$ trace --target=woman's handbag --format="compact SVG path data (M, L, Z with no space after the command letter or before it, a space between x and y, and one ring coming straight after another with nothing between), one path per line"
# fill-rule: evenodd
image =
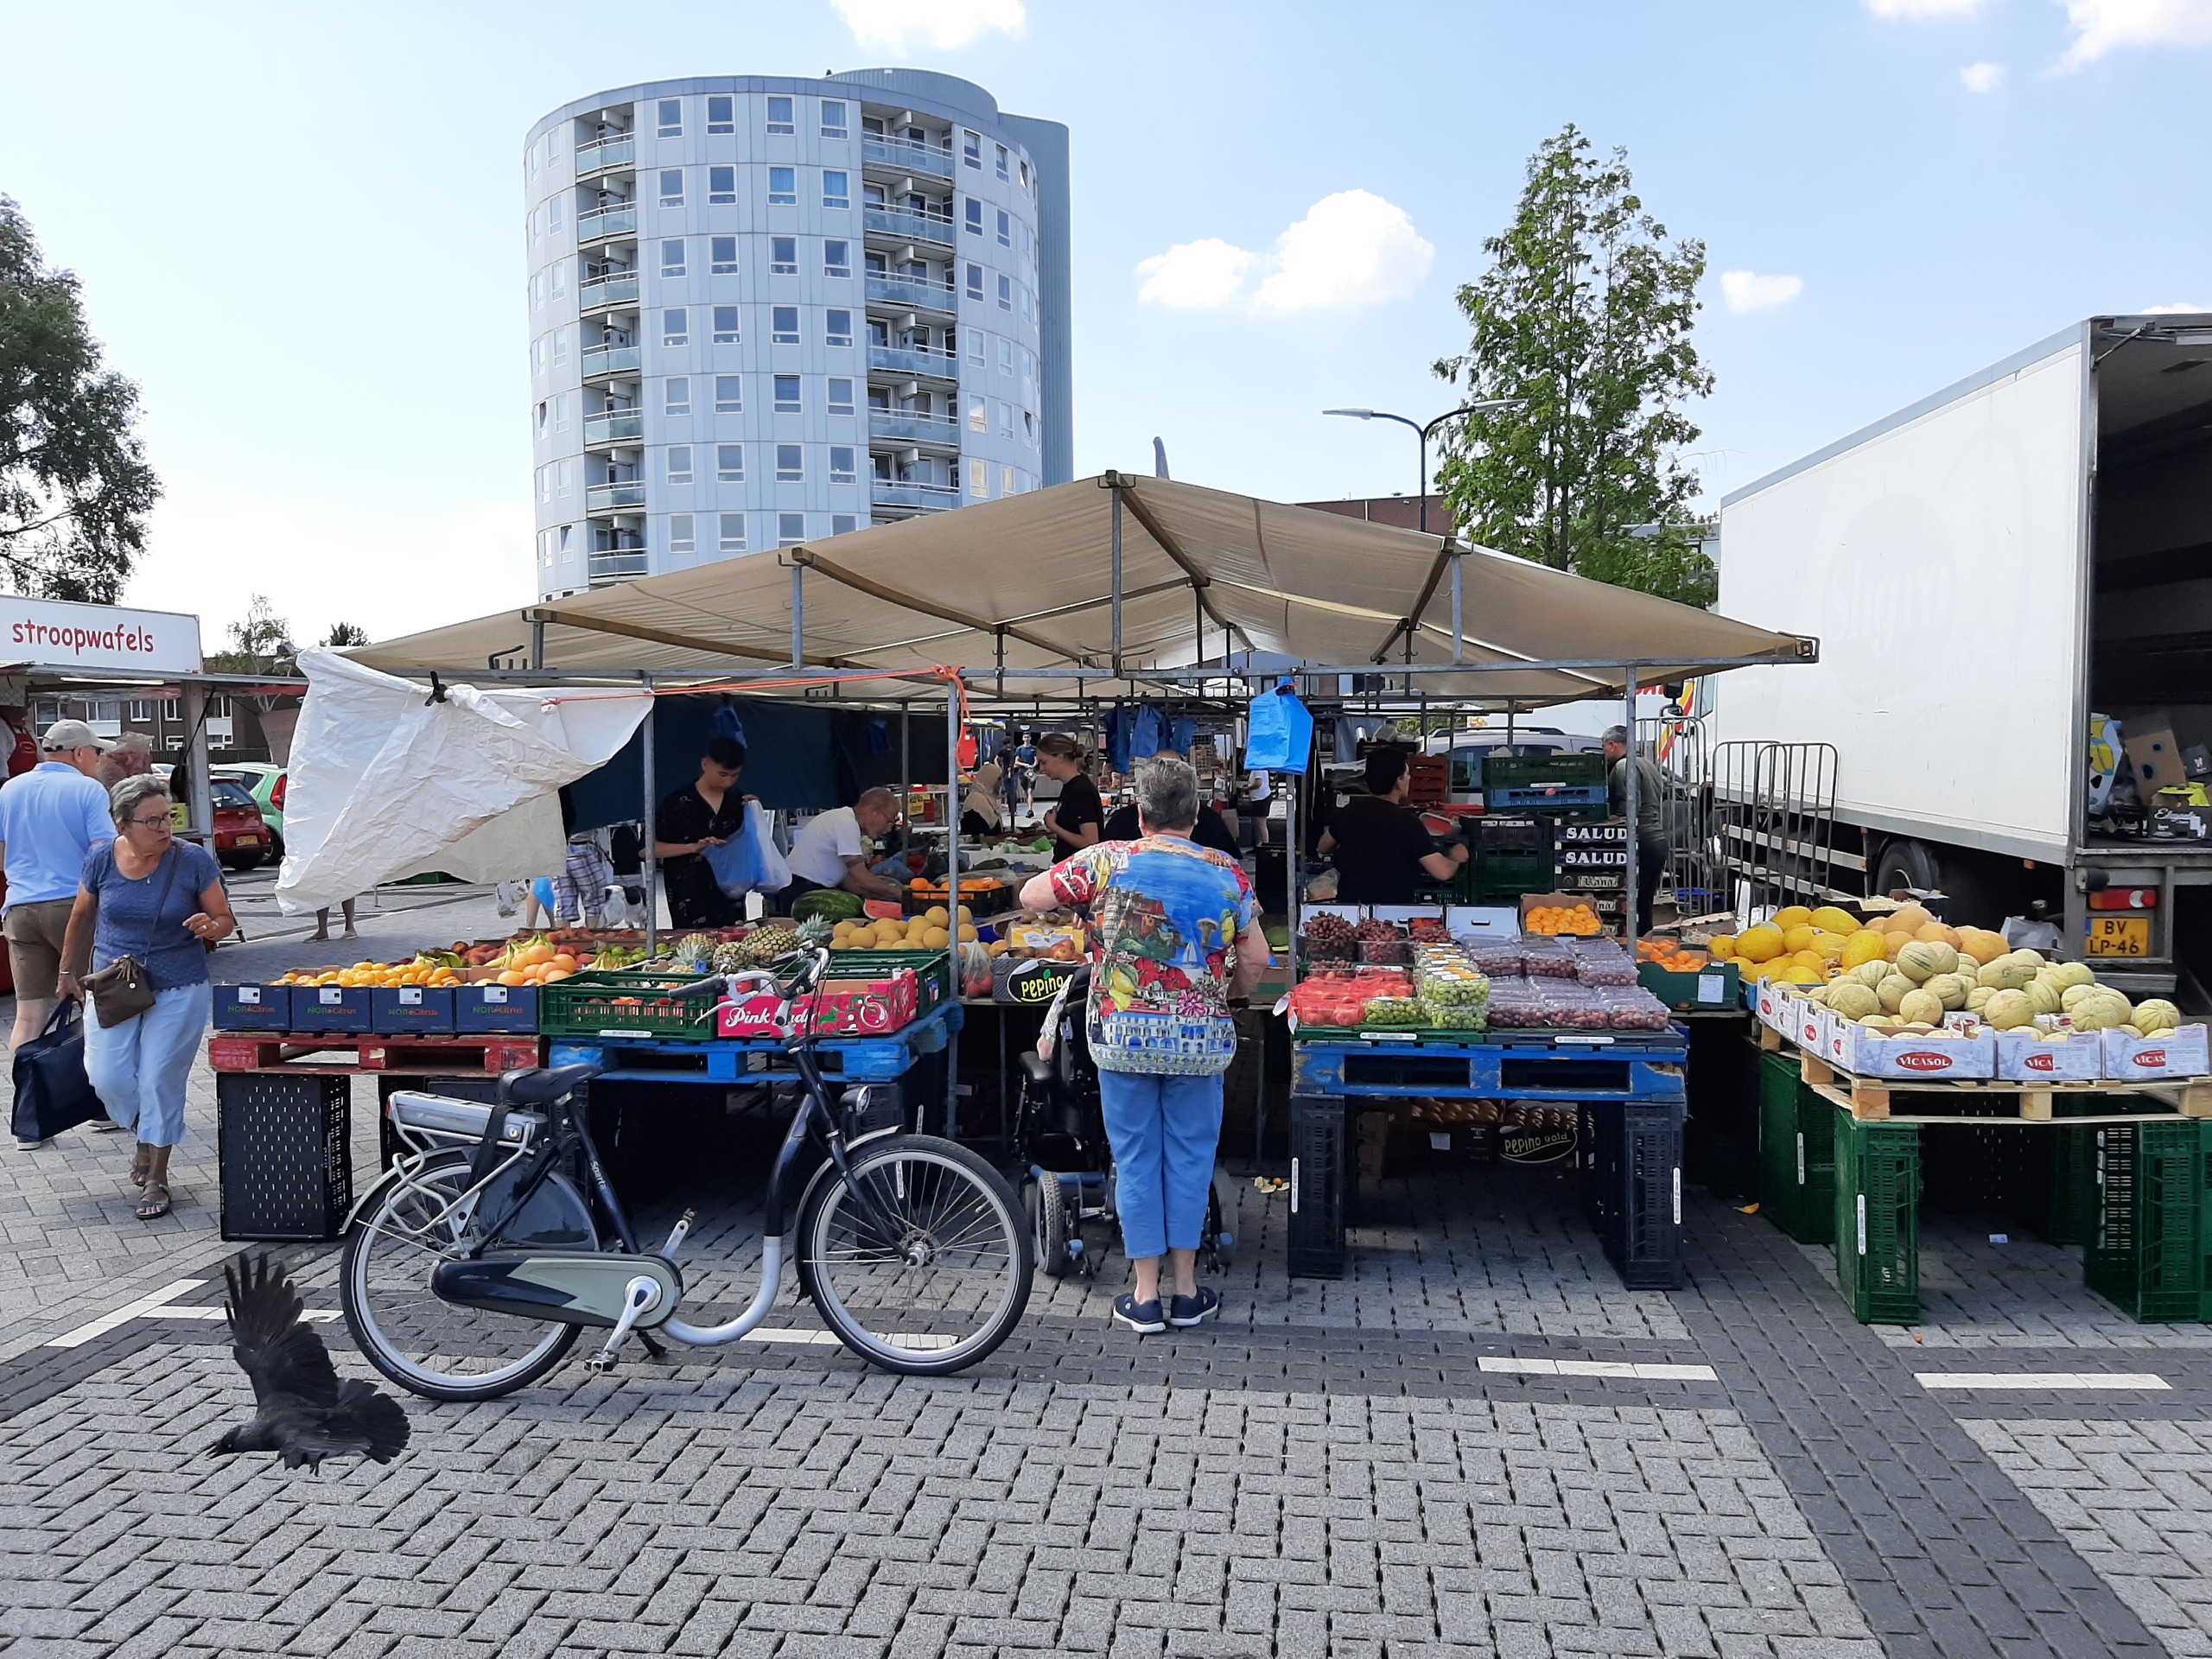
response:
M87 1076L85 1064L83 1026L76 1006L66 999L58 1004L41 1034L19 1045L13 1058L13 1134L20 1142L33 1143L51 1138L67 1129L103 1117L105 1109Z
M113 1028L153 1007L156 996L143 963L127 954L118 957L107 967L86 976L79 982L89 995L101 1029ZM149 955L181 860L175 857L173 848L164 859L168 867L155 909L153 923L149 927L144 953Z

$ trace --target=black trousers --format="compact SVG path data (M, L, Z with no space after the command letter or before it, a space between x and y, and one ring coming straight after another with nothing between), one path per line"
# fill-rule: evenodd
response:
M1637 835L1637 921L1639 937L1650 931L1653 923L1653 911L1656 894L1663 878L1672 847L1665 836L1646 832Z

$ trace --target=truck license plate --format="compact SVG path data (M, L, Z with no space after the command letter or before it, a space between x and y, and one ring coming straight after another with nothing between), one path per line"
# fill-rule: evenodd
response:
M2147 957L2150 952L2150 918L2146 917L2092 916L2088 920L2085 954L2090 957Z

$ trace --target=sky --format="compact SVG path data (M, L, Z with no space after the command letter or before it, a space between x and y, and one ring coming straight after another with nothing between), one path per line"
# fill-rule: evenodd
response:
M1573 121L1602 149L1624 147L1648 210L1709 253L1696 340L1717 380L1690 455L1715 497L2088 315L2212 304L2212 224L2194 183L2212 85L2212 0L1759 0L1748 3L1478 3L1017 0L667 0L616 22L602 3L11 4L0 67L0 191L21 203L53 264L74 270L111 364L142 385L145 445L166 489L129 602L200 613L210 645L260 592L306 641L342 619L379 638L527 602L533 594L521 149L531 124L566 100L646 78L913 65L971 79L1007 109L1071 129L1076 470L1149 470L1157 435L1178 478L1287 500L1414 491L1418 468L1410 432L1319 415L1349 404L1430 417L1453 402L1427 365L1466 344L1453 292L1486 267L1482 241L1507 224L1535 145Z

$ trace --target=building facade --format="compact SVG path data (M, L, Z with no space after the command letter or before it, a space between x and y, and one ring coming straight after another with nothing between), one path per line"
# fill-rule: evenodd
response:
M525 151L531 412L540 596L677 570L1065 481L1071 475L1066 129L1056 124L1002 114L982 88L931 72L887 68L821 78L706 77L639 85L570 103L534 126Z

